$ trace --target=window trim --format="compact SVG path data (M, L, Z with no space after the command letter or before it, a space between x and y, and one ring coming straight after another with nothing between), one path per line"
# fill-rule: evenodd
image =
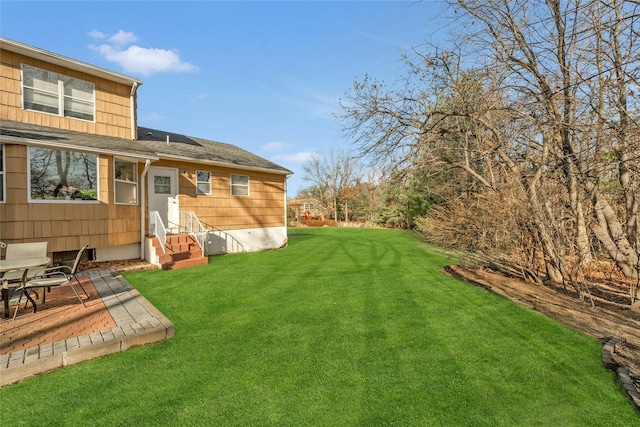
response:
M27 191L28 203L36 203L85 204L100 204L100 155L93 153L89 153L78 150L64 150L56 148L33 146L27 146ZM92 200L84 200L72 199L68 200L64 199L36 199L32 198L31 183L31 148L38 148L62 151L69 151L73 153L79 153L94 154L96 157L96 199Z
M231 196L238 197L249 197L250 195L250 178L248 175L232 174L231 173L230 180L230 192ZM244 184L234 184L234 177L238 177L245 178L245 176L247 181L246 185ZM246 187L246 194L234 194L234 188L243 188Z
M210 171L204 170L196 170L195 176L196 180L196 195L211 195L212 193L211 178L212 174ZM198 180L198 176L200 172L209 174L208 175L208 180L206 181L200 181ZM201 192L199 184L207 184L209 190L205 192Z
M0 144L0 199L0 203L5 203L6 201L6 152L4 144Z
M55 116L60 117L84 121L94 123L96 122L96 86L94 82L86 80L38 67L28 64L22 63L20 68L21 76L21 87L22 91L21 100L22 109ZM25 66L31 68L48 72L56 76L57 80L57 90L55 93L50 91L29 86L26 85L24 76L25 72ZM25 107L25 98L27 91L45 93L51 95L55 95L57 99L57 113L49 112ZM92 85L91 101L89 101L69 95L65 95L65 79L72 79L87 83ZM65 99L70 99L85 104L91 104L91 119L81 118L65 114Z
M122 205L137 206L139 203L139 193L138 170L138 166L137 162L130 161L114 157L113 166L114 192L114 204L118 205ZM135 202L131 203L118 201L117 193L118 183L126 185L133 186L135 195ZM122 179L116 178L116 163L125 163L133 165L133 173L132 180Z

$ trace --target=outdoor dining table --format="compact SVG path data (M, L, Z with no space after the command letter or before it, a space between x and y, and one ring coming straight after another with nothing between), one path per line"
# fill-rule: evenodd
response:
M20 270L27 270L31 268L46 267L51 261L50 257L36 257L32 258L24 258L5 260L0 260L0 277L4 277L4 274L9 271ZM2 297L4 304L4 317L9 317L9 285L7 280L2 279ZM35 305L35 301L27 294L27 298Z

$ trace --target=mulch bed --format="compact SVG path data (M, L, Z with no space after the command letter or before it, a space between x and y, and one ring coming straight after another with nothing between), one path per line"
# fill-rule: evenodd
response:
M120 260L101 262L89 262L83 263L79 266L79 270L82 271L94 269L112 269L119 272L141 271L158 269L158 267L142 259L134 259L132 260Z

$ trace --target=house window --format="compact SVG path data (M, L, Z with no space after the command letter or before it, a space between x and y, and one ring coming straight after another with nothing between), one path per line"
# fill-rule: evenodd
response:
M98 180L97 169L97 155L85 153L36 147L29 147L29 192L31 201L54 201L61 200L93 201L97 200L97 184Z
M5 202L5 175L4 170L5 172L5 165L4 167L5 162L4 157L5 159L4 152L4 145L0 144L0 203Z
M137 204L138 186L137 164L132 162L116 160L115 165L114 180L115 178L115 202L119 204Z
M231 175L231 194L234 196L249 196L249 177L244 175Z
M95 89L94 83L37 68L26 64L22 64L23 100L23 109L32 110L90 121L94 121Z
M196 188L196 194L205 195L211 194L211 180L210 182L211 173L208 171L201 171L199 170L195 172L197 177Z

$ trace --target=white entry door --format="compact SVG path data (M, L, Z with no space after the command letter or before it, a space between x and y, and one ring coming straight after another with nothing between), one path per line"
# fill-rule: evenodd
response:
M179 223L178 179L178 170L173 168L151 167L149 170L148 190L149 198L149 211L157 211L169 233L173 231Z

